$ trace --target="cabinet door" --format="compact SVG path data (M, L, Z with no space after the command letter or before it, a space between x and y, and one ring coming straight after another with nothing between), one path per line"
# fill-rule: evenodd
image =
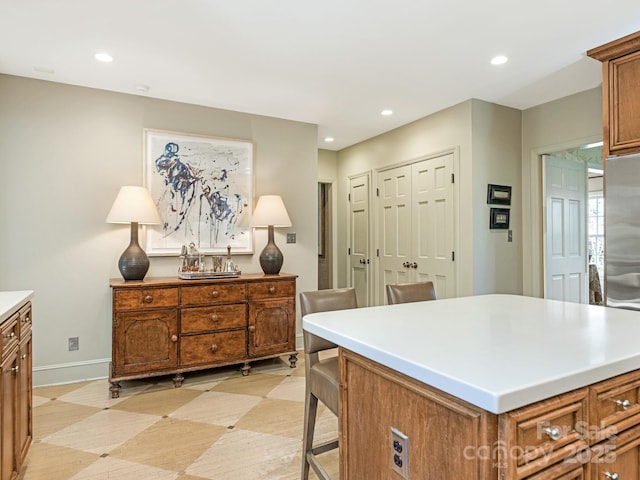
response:
M116 314L116 323L114 335L113 356L113 376L128 374L143 373L173 369L177 367L178 351L178 323L176 310L159 310Z
M608 441L603 442L593 447L594 456L598 455L597 459L593 459L595 464L592 468L592 480L616 480L636 479L640 478L640 429L637 427L625 431L618 436L614 436Z
M18 379L17 420L18 424L17 435L17 447L18 465L22 465L27 453L33 437L32 404L32 338L31 335L21 340L17 363L19 368L18 373Z
M295 305L293 297L276 300L252 301L249 305L249 356L257 356L291 352L295 351Z
M13 350L13 352L6 357L1 366L2 377L0 387L0 480L10 480L17 477L16 446L15 426L16 418L17 386L17 379L16 370L17 364L17 350Z
M610 152L615 153L622 150L628 150L624 153L637 152L640 148L640 118L637 113L640 106L640 91L638 87L638 78L640 78L640 52L635 52L609 61L609 114L610 128L609 132Z

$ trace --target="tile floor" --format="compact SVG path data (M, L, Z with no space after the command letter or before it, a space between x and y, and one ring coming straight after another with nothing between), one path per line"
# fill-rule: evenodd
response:
M34 440L19 480L113 480L204 480L295 480L300 478L304 388L304 366L301 358L296 369L289 368L287 358L255 362L248 377L242 377L237 366L187 374L182 388L174 388L170 376L123 383L119 399L111 399L108 380L90 381L67 385L35 388L33 395L34 417ZM324 408L317 419L316 439L321 442L337 436L337 418ZM333 477L338 478L338 456L335 450L323 455L323 463ZM310 480L318 478L311 471Z

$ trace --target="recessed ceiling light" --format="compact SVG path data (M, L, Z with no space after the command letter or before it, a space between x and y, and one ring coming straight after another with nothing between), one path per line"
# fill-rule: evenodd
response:
M150 87L148 85L140 84L136 84L138 85L134 85L135 90L141 93L145 93L149 91Z
M494 65L500 65L505 64L508 60L507 56L499 55L491 59L491 64Z
M102 52L103 53L99 53L95 54L95 58L100 61L108 63L113 61L113 57L110 55L106 53Z
M46 67L40 66L34 66L34 70L41 73L54 74L55 72L53 68Z
M393 111L389 109L384 109L386 110L382 110L380 114L383 116L389 116L393 114Z
M334 141L334 138L332 137L326 137L325 136L324 141L329 143Z

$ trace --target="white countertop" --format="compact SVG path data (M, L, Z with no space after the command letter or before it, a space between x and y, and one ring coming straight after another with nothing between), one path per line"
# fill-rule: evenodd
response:
M309 314L302 319L304 329L381 364L453 395L488 411L498 414L624 373L640 368L640 311L634 311L561 302L514 295L485 295L479 296Z
M4 322L11 314L15 312L17 308L33 297L33 291L0 291L0 323Z

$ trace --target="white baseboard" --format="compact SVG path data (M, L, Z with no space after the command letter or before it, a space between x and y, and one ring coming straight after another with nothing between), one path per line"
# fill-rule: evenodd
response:
M108 378L110 358L85 361L37 367L33 367L33 386L35 387L75 383L82 381L89 380Z

